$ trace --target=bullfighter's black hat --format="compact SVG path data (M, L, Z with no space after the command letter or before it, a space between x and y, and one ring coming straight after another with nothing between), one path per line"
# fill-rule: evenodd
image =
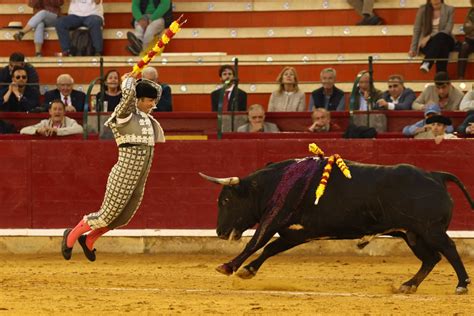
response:
M445 125L447 126L452 125L452 121L448 118L442 115L435 115L426 119L426 124L436 123L440 123Z
M139 98L148 97L146 98L151 98L155 99L161 96L161 87L156 83L152 81L145 79L139 79L141 80L137 80L136 89L136 97Z

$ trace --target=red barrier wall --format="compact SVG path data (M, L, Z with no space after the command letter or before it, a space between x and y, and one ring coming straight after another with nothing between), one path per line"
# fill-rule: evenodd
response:
M197 134L206 134L216 132L217 126L217 113L213 112L160 112L154 114L166 132L176 133ZM311 123L311 112L270 112L266 114L266 120L277 124L281 131L302 132L306 132ZM423 111L372 111L373 114L384 114L387 119L387 132L401 132L404 126L413 124L423 118ZM36 124L42 119L48 118L48 113L34 113L0 112L0 118L14 124L18 131L25 126ZM349 125L349 112L344 112L331 112L331 120L343 130ZM461 111L444 111L444 115L451 118L455 127L462 123L466 116L466 113ZM68 113L68 116L77 120L79 124L83 124L83 113ZM89 122L96 124L97 120L96 112L89 115ZM236 112L236 115L247 115L243 112ZM366 113L355 111L360 115L364 115ZM224 115L230 116L230 112L225 112Z
M60 140L56 141L40 140L0 140L0 228L60 228L74 225L85 214L96 210L100 207L108 173L116 160L117 149L112 141L88 140ZM146 189L142 206L128 228L214 228L216 220L216 200L220 190L219 186L205 181L198 176L199 171L215 176L244 176L271 161L308 156L307 145L312 140L284 139L255 139L249 140L234 139L230 140L188 141L171 141L156 146L155 159ZM411 163L429 170L442 170L452 172L462 180L469 191L474 193L474 171L471 166L471 156L474 151L474 142L470 140L457 140L445 141L438 145L429 140L395 139L361 140L318 139L317 143L327 154L340 153L344 158L362 162L387 164L402 163ZM449 190L455 202L454 216L450 230L474 230L474 212L470 211L464 196L456 186L449 184Z

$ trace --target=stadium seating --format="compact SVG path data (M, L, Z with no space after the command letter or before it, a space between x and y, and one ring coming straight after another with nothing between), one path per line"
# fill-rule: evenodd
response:
M303 91L307 94L318 86L320 70L331 65L338 71L338 86L348 93L352 87L352 81L359 70L367 68L367 56L374 56L374 81L379 89L386 89L385 81L389 74L400 73L406 77L407 85L419 93L434 75L434 70L427 75L419 71L419 58L413 60L406 57L417 7L426 1L385 0L376 2L376 12L386 21L386 25L376 26L354 26L359 18L344 0L286 1L191 1L173 0L175 16L183 14L189 21L165 51L153 64L159 68L161 79L172 86L174 111L210 111L209 93L215 88L218 82L217 70L219 65L232 62L236 56L239 60L239 76L242 88L249 93L248 104L260 103L266 106L270 92L276 89L275 78L284 65L296 66ZM44 48L44 58L28 58L39 70L43 92L53 86L57 75L66 72L73 76L81 89L85 90L90 81L99 75L99 59L95 57L54 57L54 53L60 51L55 30L50 28ZM105 48L104 65L106 70L116 68L122 73L130 70L137 57L126 55L126 32L131 30L130 3L124 0L105 0ZM32 34L27 34L22 42L15 42L12 37L15 30L3 28L0 32L0 43L4 48L0 53L0 64L6 64L11 51L22 51L28 56L33 56ZM4 0L0 14L0 25L7 26L9 21L22 21L24 25L33 11L20 0ZM462 38L460 27L469 6L469 0L459 0L454 4L456 8L454 33ZM471 83L462 81L455 83L464 90L471 90ZM468 66L466 77L471 78L474 74L472 67ZM449 65L450 75L455 76L455 63ZM450 58L456 61L456 52Z

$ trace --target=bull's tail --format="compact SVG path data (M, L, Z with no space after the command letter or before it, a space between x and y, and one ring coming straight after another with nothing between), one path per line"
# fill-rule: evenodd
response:
M431 172L432 175L438 178L444 182L449 181L456 183L463 193L470 204L472 210L473 209L474 211L474 202L471 197L469 193L466 189L463 183L453 174L447 172L435 171L436 172Z

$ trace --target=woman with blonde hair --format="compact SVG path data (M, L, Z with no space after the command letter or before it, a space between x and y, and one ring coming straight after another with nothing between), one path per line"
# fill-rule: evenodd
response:
M298 84L298 78L297 73L295 68L287 66L281 71L277 78L277 82L279 83L279 90L272 92L269 100L268 109L269 112L302 112L306 110L305 98L305 94L299 89Z

